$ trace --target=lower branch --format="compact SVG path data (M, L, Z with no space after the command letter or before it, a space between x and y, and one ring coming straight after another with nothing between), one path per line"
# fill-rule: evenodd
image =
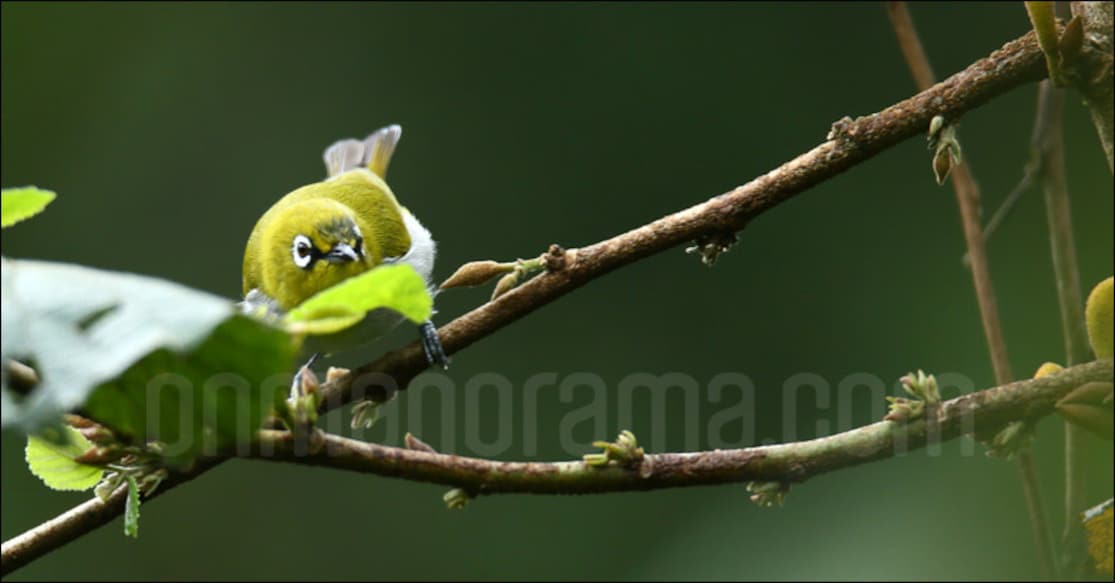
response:
M957 397L926 409L926 417L907 423L883 421L838 434L806 441L739 449L645 455L642 461L628 467L613 464L599 469L580 461L552 462L503 462L380 445L322 433L316 447L310 451L287 431L265 430L261 434L258 453L255 458L340 469L439 484L463 489L471 495L504 493L579 494L642 490L751 481L795 483L831 471L877 461L963 435L991 436L1011 420L1034 419L1051 413L1057 400L1079 385L1095 381L1111 382L1114 361L1107 359L1064 369L1055 375L1016 382Z
M581 461L559 462L501 462L385 446L324 434L314 454L304 453L305 443L298 442L286 431L264 430L260 435L257 458L348 470L459 487L474 495L501 493L575 494L641 490L747 481L800 482L817 475L886 458L965 434L991 435L1009 421L1021 418L1035 418L1049 414L1057 400L1075 387L1088 382L1112 382L1114 361L1107 359L1064 369L1056 374L997 387L952 399L926 411L929 417L908 423L884 421L835 435L802 442L731 450L646 455L641 463L650 465L631 469L614 466L593 469ZM0 574L6 575L37 558L110 521L123 513L125 488L120 489L105 503L94 499L3 543ZM160 495L221 463L221 458L201 461L189 473L172 475L152 497Z

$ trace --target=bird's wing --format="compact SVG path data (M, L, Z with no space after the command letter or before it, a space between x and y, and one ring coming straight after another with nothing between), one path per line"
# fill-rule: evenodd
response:
M405 263L410 265L426 280L427 284L431 283L433 267L436 254L436 244L428 230L407 209L402 208L403 221L411 241L411 246L403 256L385 258L384 263Z

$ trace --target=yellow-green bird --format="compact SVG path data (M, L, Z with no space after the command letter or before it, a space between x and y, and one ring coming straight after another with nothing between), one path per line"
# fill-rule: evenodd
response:
M284 196L263 214L251 232L244 252L243 275L244 310L250 312L263 309L272 314L285 313L318 292L382 264L408 263L430 284L437 247L428 231L397 199L385 181L387 168L401 135L401 126L392 125L378 130L363 140L348 139L337 141L325 150L324 159L328 175L325 180L298 188ZM373 311L356 336L348 334L320 345L330 349L340 345L358 344L383 334L402 320L400 316ZM448 362L432 323L428 321L419 327L428 360L444 367Z

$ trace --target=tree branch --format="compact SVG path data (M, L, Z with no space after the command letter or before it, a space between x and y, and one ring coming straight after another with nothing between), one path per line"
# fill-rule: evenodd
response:
M965 434L992 436L1008 422L1022 418L1034 420L1050 413L1058 399L1085 382L1112 380L1113 362L1107 359L1064 369L1054 375L1012 383L961 396L927 408L927 417L907 423L883 421L834 435L806 441L738 449L677 453L646 454L642 462L626 467L613 463L603 468L590 467L582 461L550 462L504 462L385 446L322 433L318 449L311 453L287 431L265 430L261 434L257 458L353 471L462 488L471 495L506 493L579 494L642 490L748 481L799 482L824 473L876 461Z
M552 247L549 271L447 324L438 331L447 353L454 353L590 281L624 265L699 238L722 236L740 230L750 219L805 190L843 172L903 140L926 132L935 114L955 121L965 112L1021 84L1039 80L1046 75L1044 58L1031 31L935 86L879 112L853 120L847 117L833 124L827 141L798 157L736 189L607 240L583 248L564 251ZM323 385L323 412L360 398L384 400L427 367L423 351L417 341Z
M127 485L122 485L104 502L95 497L58 516L4 542L0 551L0 576L5 576L44 555L112 521L124 512L127 490ZM172 473L147 500L165 493L179 485L189 481L220 463L224 459L206 459L199 462L187 473Z
M457 352L565 294L617 268L697 238L734 232L754 217L801 192L867 160L895 144L926 131L933 116L941 114L955 121L965 112L1023 84L1040 80L1046 73L1044 58L1031 31L930 89L872 115L854 119L846 118L834 123L827 141L764 175L725 194L610 239L579 249L553 250L548 271L516 289L460 317L441 328L438 333L448 354ZM413 343L349 373L339 375L323 384L323 413L357 399L384 400L428 366L420 344ZM122 504L103 509L91 502L67 512L65 521L51 521L52 535L42 535L43 524L5 543L1 573L5 575L121 514ZM169 479L185 481L205 471L218 460L205 462L190 472ZM19 541L17 563L14 544Z

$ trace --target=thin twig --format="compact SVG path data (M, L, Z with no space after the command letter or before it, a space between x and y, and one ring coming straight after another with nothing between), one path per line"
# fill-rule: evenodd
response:
M1047 377L1025 380L963 395L927 409L929 417L907 423L883 421L834 435L806 441L738 449L678 453L646 454L640 462L596 468L579 461L555 462L505 462L443 454L425 450L385 446L322 433L316 452L311 452L287 431L263 430L256 458L335 468L461 488L472 495L504 493L581 494L668 488L750 481L796 483L827 472L884 459L966 434L989 437L1014 419L1037 419L1052 412L1056 401L1083 382L1110 380L1113 376L1113 361L1107 359L1070 367Z
M979 206L980 192L967 162L962 162L952 169L951 177L960 210L965 239L972 265L972 274L985 335L990 353L996 381L1001 384L1009 382L1012 376L998 313L996 299L988 268L988 264L981 226L979 222ZM900 43L911 42L912 46L901 46L920 91L924 91L934 83L932 70L904 2L887 2L888 11Z
M1022 195L1032 187L1040 174L1040 154L1033 152L1029 162L1025 165L1022 177L996 210L986 224L983 230L985 245L1000 226L1015 208ZM970 258L966 250L962 258L962 262L965 267L970 267Z
M1067 364L1071 365L1089 360L1091 355L1084 318L1084 306L1072 226L1070 202L1067 187L1062 130L1062 91L1053 87L1047 80L1039 84L1038 109L1039 119L1035 121L1032 140L1043 161L1039 166L1041 181L1044 190L1050 236L1050 243L1057 284Z
M905 2L887 2L885 6L898 41L899 47L914 79L916 86L922 91L936 83L935 76L931 65L912 20Z
M1033 149L1038 152L1042 161L1040 178L1044 194L1055 280L1057 284L1059 309L1065 346L1065 357L1068 365L1088 361L1090 353L1084 315L1083 300L1072 227L1070 203L1067 187L1062 130L1062 93L1047 80L1039 84L1038 109L1031 140ZM1086 507L1083 487L1087 472L1085 455L1086 431L1072 423L1065 423L1065 520L1061 538L1062 564L1071 574L1084 557L1083 530L1077 518Z
M980 223L980 193L968 163L964 161L956 165L951 174L952 182L958 203L971 271L985 335L997 384L1005 384L1013 378L999 317L996 298L989 270L983 233ZM1017 457L1020 478L1022 482L1039 562L1044 578L1048 580L1056 577L1056 564L1053 558L1050 536L1030 453L1024 450ZM920 41L905 2L887 2L888 12L902 50L919 90L924 91L935 82L930 63Z
M841 173L904 140L924 132L933 116L940 114L956 120L965 112L1023 84L1039 80L1045 75L1044 58L1031 31L934 87L880 112L853 120L846 118L833 125L829 140L774 170L730 192L605 241L584 248L566 251L556 250L548 264L549 271L440 328L439 333L447 353L455 353L580 286L615 269L705 235L738 230L748 220L816 184ZM395 387L403 387L428 365L422 349L417 341L323 385L323 411L334 409L361 397L386 398ZM83 505L59 532L49 545L24 545L20 566L104 523L82 518L93 508ZM15 569L5 562L0 570L5 575ZM384 387L374 385L382 379Z
M954 168L951 175L960 211L964 234L971 264L971 270L985 336L991 357L995 380L1001 383L1009 382L1013 376L1011 372L997 307L997 302L988 267L988 262L979 219L979 190L970 172L968 163L964 162Z

